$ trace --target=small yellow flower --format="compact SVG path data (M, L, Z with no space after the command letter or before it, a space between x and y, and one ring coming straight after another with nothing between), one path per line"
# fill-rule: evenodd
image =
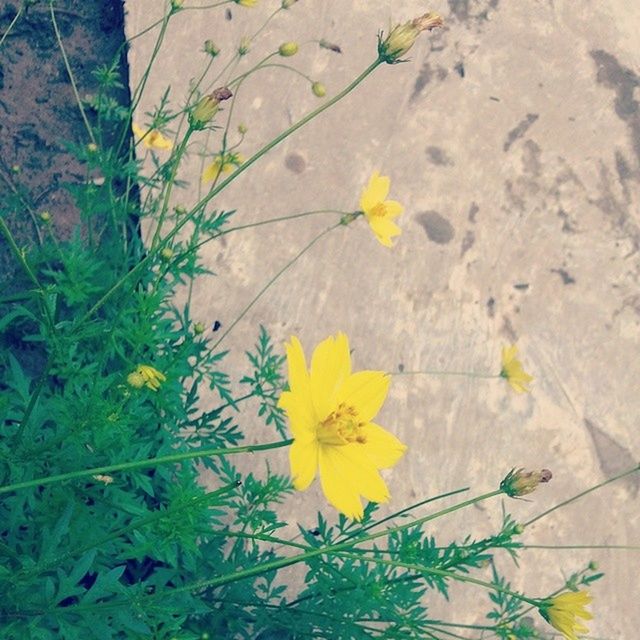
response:
M348 338L340 333L323 341L315 348L308 371L303 350L299 340L294 336L286 346L288 369L289 390L282 393L278 405L287 412L294 441L290 449L290 463L294 487L299 490L306 490L319 472L322 489L329 503L346 516L359 521L364 516L360 496L377 503L387 502L390 497L389 490L377 470L394 466L406 451L406 445L372 421L384 402L388 391L390 377L382 371L363 371L352 373Z
M360 198L360 206L371 228L379 242L385 246L392 247L391 238L401 234L401 230L392 220L401 214L405 208L399 203L392 200L385 200L389 192L390 180L387 176L380 176L376 170L371 177Z
M253 7L257 5L258 1L259 0L234 0L235 3L245 7Z
M528 383L532 381L533 377L525 372L520 361L517 357L517 346L513 345L510 347L502 347L502 367L500 376L506 379L512 388L518 393L529 392Z
M588 620L594 618L584 607L591 602L592 598L586 590L581 590L576 592L571 591L560 594L545 601L539 608L540 614L557 630L568 640L578 640L577 634L587 634L589 629L576 618Z
M159 131L154 129L146 131L134 122L132 128L134 134L137 138L141 139L144 145L148 148L163 150L169 150L173 148L173 142L161 134Z
M210 182L217 179L222 173L231 173L244 162L244 158L240 153L226 152L219 152L214 158L213 162L208 165L204 170L202 176L202 183Z
M156 392L160 387L162 382L166 381L166 376L155 368L148 365L138 365L134 371L128 375L127 380L130 386L140 389L144 386Z

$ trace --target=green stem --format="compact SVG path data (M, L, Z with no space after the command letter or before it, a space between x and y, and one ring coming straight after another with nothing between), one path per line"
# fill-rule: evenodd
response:
M54 9L53 0L49 0L49 5L52 22L57 41L71 85L74 96L82 118L92 143L96 144L96 140L94 134L83 107L67 55L63 45L60 32L58 27Z
M9 25L7 29L3 34L0 40L0 48L4 42L24 11L24 5L25 4L21 5L16 14Z
M177 172L179 165L190 138L194 130L189 126L182 141L175 154L170 160L172 164L171 171L164 197L162 206L159 217L157 222L156 229L151 242L150 252L153 253L155 247L158 241L167 211L169 206L169 202Z
M189 212L185 216L165 238L159 244L157 249L169 243L201 208L247 169L274 147L348 94L369 75L384 61L378 58L343 90L301 119L276 137L259 150L239 167L236 171L214 189ZM87 320L113 296L116 291L120 289L127 280L143 270L152 257L152 253L150 252L144 257L134 267L117 282L81 317L75 326L81 326Z
M556 510L566 505L571 503L588 494L611 483L638 471L640 470L640 465L637 465L632 468L622 472L614 476L609 478L604 481L593 486L586 490L581 492L570 498L559 503L528 521L523 525L525 528Z
M39 378L35 388L31 395L23 417L15 437L15 442L20 444L24 432L41 392L48 377L52 359L50 354L44 366L44 369Z
M238 323L261 297L285 271L289 269L297 260L309 250L323 237L333 230L342 225L340 221L339 223L327 228L315 237L297 254L278 271L264 286L254 297L250 302L240 313L212 346L211 351L215 350L224 339L233 329Z
M439 500L459 494L468 491L470 487L464 487L459 489L458 489L431 497L399 510L384 518L375 522L352 533L347 536L348 539L358 536L365 532L386 522L401 516L419 507L430 503Z
M470 499L411 522L396 526L360 539L355 539L311 550L292 557L283 558L260 564L244 570L188 585L172 590L171 593L196 590L221 586L267 572L293 565L321 555L329 554L344 550L361 543L366 542L401 531L411 527L415 527L458 510L501 494L502 490L496 490ZM154 597L165 594L160 593L148 597Z
M534 545L522 544L517 548L524 549L553 549L564 550L562 549L579 550L581 549L586 550L632 550L636 551L640 550L640 545L621 545L615 544L609 545L605 544L599 545Z
M395 567L407 569L421 573L427 573L443 577L449 578L483 587L493 591L497 591L516 598L536 607L540 604L539 600L529 598L521 594L493 583L488 582L455 572L401 561L389 560L345 552L339 552L339 556L347 558Z
M166 455L139 461L132 461L70 472L38 478L0 487L0 495L22 489L47 485L72 479L102 474L109 474L120 471L128 471L158 466L159 465L212 456L218 456L242 453L251 453L259 451L281 448L290 445L294 440L286 440L260 445L250 445L237 447L201 449L197 451L191 451Z
M47 321L53 334L56 333L55 325L47 299L46 292L28 263L23 253L18 247L9 228L5 223L4 219L0 218L0 231L4 236L13 254L18 261L28 277L38 290L42 298L42 303Z
M189 501L170 506L164 510L159 510L147 516L134 521L127 525L102 537L92 541L82 546L73 548L50 562L35 567L23 574L27 576L36 575L59 565L70 558L79 556L94 548L99 547L128 533L173 515L187 508L191 508L210 501L232 491L238 486L233 483Z
M494 374L478 372L453 371L439 370L417 370L415 371L400 371L390 373L395 376L410 375L444 375L459 376L479 378L499 378L501 374Z

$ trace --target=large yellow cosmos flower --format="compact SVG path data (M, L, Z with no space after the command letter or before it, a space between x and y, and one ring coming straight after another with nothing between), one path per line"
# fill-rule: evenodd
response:
M307 489L319 471L322 489L330 504L348 517L359 520L364 516L360 496L377 503L387 502L390 496L388 489L377 470L394 466L407 448L397 438L372 421L385 401L391 377L381 371L363 371L352 373L348 338L340 333L323 341L315 348L308 371L301 342L294 336L286 346L289 386L290 390L281 395L279 405L288 415L294 441L290 449L290 463L294 486L299 490Z
M389 247L393 245L391 238L401 234L400 228L392 220L403 213L404 208L400 203L392 200L385 200L389 192L390 186L390 179L386 176L382 176L376 171L372 175L360 198L360 207L377 239L382 244Z
M592 598L586 590L581 590L576 592L569 591L558 595L547 600L540 608L541 615L568 640L578 640L577 633L581 634L588 633L588 628L576 618L588 620L593 618L592 614L587 611L584 607L592 601Z

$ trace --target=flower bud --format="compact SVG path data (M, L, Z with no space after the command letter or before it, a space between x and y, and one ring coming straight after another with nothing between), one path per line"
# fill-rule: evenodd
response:
M88 152L93 154L93 153L97 152L98 148L97 144L92 142L87 144L86 148Z
M204 51L213 58L214 58L220 53L220 49L217 47L213 41L208 39L204 44Z
M325 85L319 82L314 82L312 85L312 91L314 95L320 98L324 97L326 94L326 89Z
M288 9L294 4L298 1L296 0L282 0L281 5L282 9Z
M248 128L244 123L240 123L237 128L238 132L240 135L244 135L247 133L248 129Z
M162 260L165 261L169 261L174 255L174 253L172 249L168 247L166 247L161 250L160 255Z
M524 532L525 528L522 524L516 524L513 528L513 533L517 535L521 535Z
M184 3L184 0L171 0L171 12L175 12L179 11L182 7Z
M283 57L290 57L296 54L299 48L297 42L286 42L281 44L278 50L279 55Z
M39 215L41 221L46 224L50 222L51 220L51 215L49 211L42 211Z
M524 469L512 469L502 481L500 485L500 490L510 497L518 497L532 493L537 488L539 484L549 482L552 477L551 471L547 469L543 469L540 471L535 471L525 472Z
M201 98L189 115L189 122L192 128L199 130L204 128L207 123L211 121L217 112L219 107L219 101L214 98L213 95L207 95Z
M590 561L588 565L588 569L591 571L597 571L599 567L598 568L598 563L594 561Z
M238 47L238 55L243 56L247 54L249 50L250 46L250 39L246 37L243 37L240 41L240 43Z
M177 216L179 216L183 215L187 213L187 208L182 205L177 205L174 207L174 211Z
M245 7L251 7L249 8L256 6L258 0L234 0L235 3Z
M395 26L384 40L379 35L378 46L378 53L381 59L389 64L394 64L401 61L400 57L407 53L413 45L422 31L434 29L443 25L443 19L436 13L430 12L419 17L400 25Z
M193 325L193 327L194 333L197 335L201 335L205 330L205 326L202 322L198 322Z

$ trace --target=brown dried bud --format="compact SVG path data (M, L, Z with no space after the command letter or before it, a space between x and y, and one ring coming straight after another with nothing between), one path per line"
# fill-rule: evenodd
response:
M228 99L232 97L232 92L226 87L220 87L215 89L214 89L212 93L212 97L220 102Z

